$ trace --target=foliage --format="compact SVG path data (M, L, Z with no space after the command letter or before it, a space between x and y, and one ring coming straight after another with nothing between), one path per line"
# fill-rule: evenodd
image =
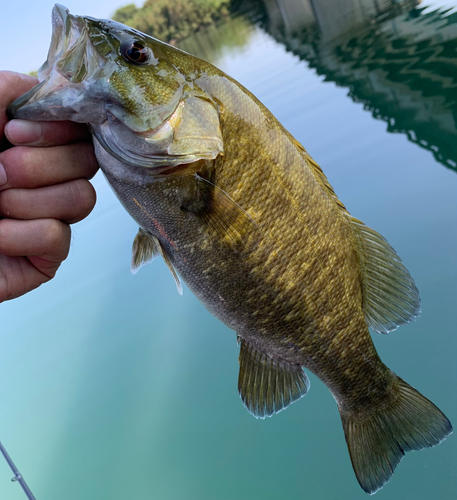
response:
M218 65L218 61L223 55L231 52L237 54L241 53L244 47L248 42L252 33L252 26L248 20L242 16L234 16L232 19L219 25L214 25L200 31L178 43L179 48L202 59L215 65Z
M130 26L166 42L175 42L180 41L203 28L212 25L229 16L230 0L146 0L143 6L138 8L132 3L117 10L113 16L114 20Z
M113 19L123 24L129 24L129 20L134 17L136 13L140 10L136 5L132 3L120 8L116 10L115 14L113 15Z

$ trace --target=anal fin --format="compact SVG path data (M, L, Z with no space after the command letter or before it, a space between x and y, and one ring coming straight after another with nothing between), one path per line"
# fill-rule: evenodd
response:
M271 357L259 351L244 339L240 339L240 353L239 357L240 367L238 386L240 396L245 406L251 414L257 418L265 418L277 413L306 394L310 385L309 379L305 373L302 366L293 364L278 358Z

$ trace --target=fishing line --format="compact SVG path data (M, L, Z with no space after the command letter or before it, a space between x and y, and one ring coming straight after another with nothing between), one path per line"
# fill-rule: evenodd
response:
M13 482L18 482L21 486L26 495L29 500L37 500L33 494L26 483L23 477L17 468L1 442L0 443L0 450L13 472L14 476L12 479Z

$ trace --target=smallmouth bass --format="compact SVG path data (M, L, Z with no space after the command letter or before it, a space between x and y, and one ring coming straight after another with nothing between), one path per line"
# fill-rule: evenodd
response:
M161 254L181 291L180 277L211 312L236 332L240 347L239 391L246 408L257 417L271 416L305 395L310 385L303 366L315 373L331 391L338 405L352 463L361 487L372 494L388 480L406 451L436 445L453 430L450 423L440 410L385 366L375 351L368 328L384 334L411 320L420 313L419 293L410 275L386 239L350 215L335 194L323 172L306 151L253 95L219 69L186 53L113 21L70 15L64 7L56 6L53 12L53 35L47 61L39 71L40 84L10 106L10 116L35 120L71 120L89 124L101 168L120 201L140 226L132 251L132 271Z

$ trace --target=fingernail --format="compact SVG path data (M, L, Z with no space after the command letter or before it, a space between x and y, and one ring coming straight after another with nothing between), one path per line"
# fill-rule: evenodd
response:
M1 163L0 164L0 186L2 186L6 184L7 182L7 177L5 169Z
M5 129L5 133L9 141L15 144L30 144L36 142L40 140L42 135L42 127L41 123L27 120L15 119L7 123Z

